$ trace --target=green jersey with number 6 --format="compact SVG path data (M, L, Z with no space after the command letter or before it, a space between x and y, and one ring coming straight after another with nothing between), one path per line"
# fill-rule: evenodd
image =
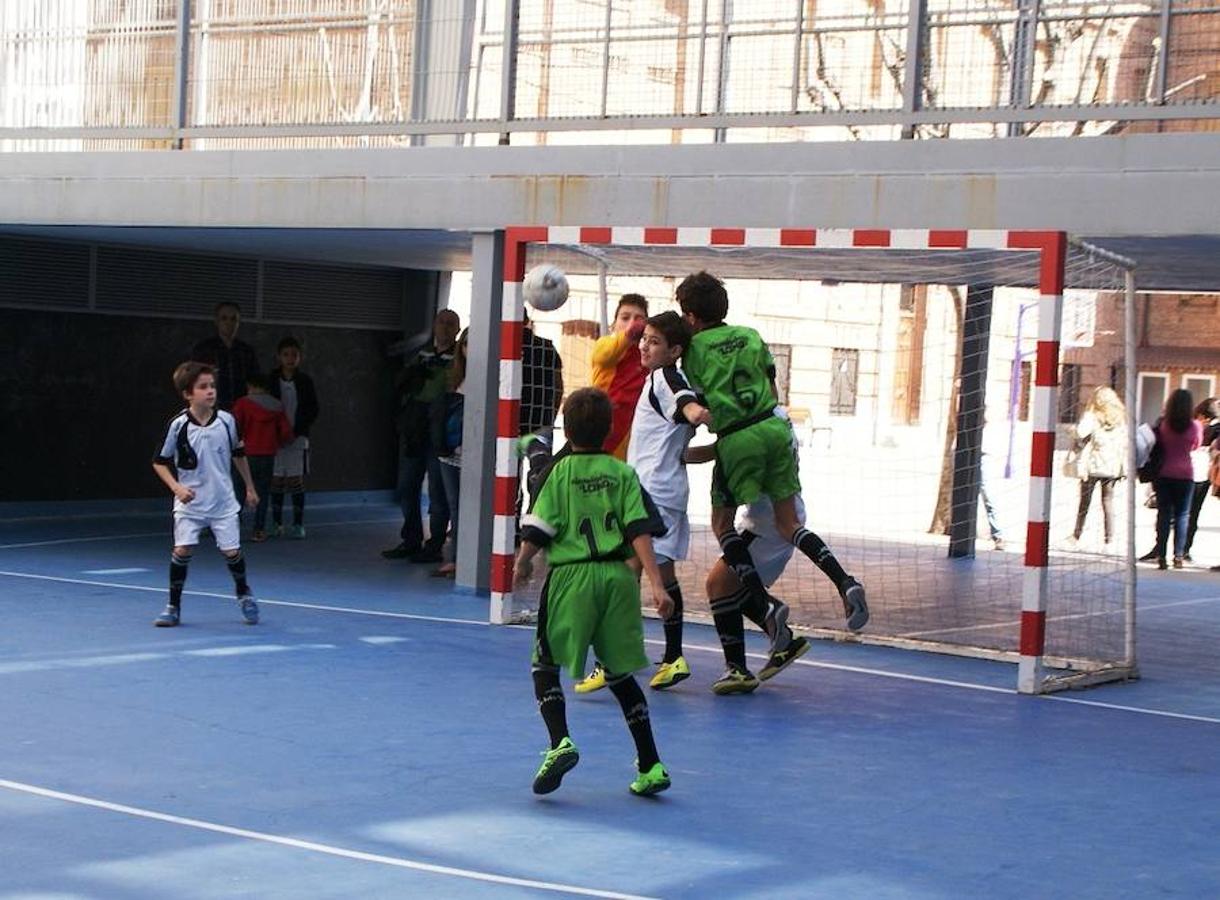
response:
M529 515L522 518L522 538L547 549L551 567L580 562L622 561L632 557L631 541L642 534L663 535L666 529L651 499L642 487L634 470L609 454L599 451L577 451L556 460L547 475Z
M752 328L721 323L696 333L683 357L683 369L691 384L703 393L713 418L713 431L719 434L758 417L768 415L776 403L771 386L775 371L774 361L766 344L757 331Z

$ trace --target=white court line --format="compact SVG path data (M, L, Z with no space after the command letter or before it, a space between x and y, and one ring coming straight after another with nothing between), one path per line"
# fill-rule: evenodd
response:
M0 550L60 545L87 542L94 542L163 536L170 536L171 532L166 528L159 531L151 532L92 536L8 544L0 544ZM351 520L310 524L309 528L313 530L323 528L354 525L387 523L399 521L396 519L380 518L382 519Z
M1017 694L1014 689L933 677L902 673L865 667L798 659L794 665L859 674L1001 694ZM1155 716L1220 725L1220 717L1213 717L1180 713L1150 708L1079 699L1055 694L1037 695L1036 699L1070 703ZM719 655L723 653L722 648L687 644L683 651L695 650ZM748 653L747 657L762 660L770 658L764 653ZM646 639L645 643L660 646L666 645L664 640Z
M167 529L163 529L156 532L132 533L125 534L93 536L65 539L61 539L8 544L0 544L0 550L49 546L88 542L93 542L162 536L167 535Z
M1086 700L1077 698L1068 697L1057 694L1047 694L1039 698L1059 702L1098 707L1161 717L1220 725L1220 718L1173 712L1148 708Z
M901 633L898 637L911 638L1001 628L1015 628L1020 626L1020 620L1012 620L1003 622ZM1137 617L1139 613L1175 607L1220 601L1220 596L1189 599L1158 604L1137 605ZM1047 617L1047 623L1125 614L1125 610L1117 609L1099 612L1081 613Z
M477 881L530 888L539 890L621 900L652 900L641 896L559 883L534 880L426 863L404 858L371 853L203 821L52 790L32 785L0 779L0 788L155 821L348 859Z
M132 574L143 573L151 570L144 567L130 567L128 568L100 569L88 570L82 570L82 574L101 575L109 575Z
M369 616L454 624L464 624L491 627L488 621L374 610L268 599L257 597L259 605L281 606L332 612L338 612ZM165 594L165 588L53 576L0 570L0 576L91 586L96 586ZM234 600L233 594L193 590L184 590L184 595Z
M803 660L796 660L796 665L930 684L994 693L1015 694L1014 689L849 665ZM264 604L387 618L491 627L490 623L485 621L332 606L285 601L265 600L260 598L259 602ZM1081 704L1135 713L1216 724L1220 724L1220 718L1185 714L1156 709L1082 700L1054 695L1040 695L1040 699ZM91 581L0 570L0 576L23 578L162 593L164 588ZM721 647L687 645L686 649L718 654L723 652ZM211 592L185 591L190 595L232 599L230 595ZM665 641L649 639L646 643L663 647ZM747 654L755 659L767 659L766 654ZM511 627L534 629L531 624Z

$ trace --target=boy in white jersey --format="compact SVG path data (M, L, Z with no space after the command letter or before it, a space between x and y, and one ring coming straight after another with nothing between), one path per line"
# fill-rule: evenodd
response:
M780 602L772 622L751 619L761 630L775 630L770 658L756 676L746 667L743 616L749 593L722 557L707 572L705 586L714 621L727 663L726 673L711 686L716 694L748 693L757 688L761 680L772 678L810 649L808 639L794 635L787 625L788 606ZM794 554L794 544L781 537L776 525L774 508L769 498L761 497L753 503L740 508L736 517L735 527L745 540L750 557L762 583L769 590L779 578ZM795 500L797 514L804 520L805 510L802 497L797 493Z
M683 456L698 424L705 424L708 413L676 364L691 340L689 325L675 312L667 312L648 318L639 345L640 360L647 374L635 408L626 460L657 507L667 532L652 543L666 591L674 607L663 623L666 642L665 654L649 684L654 689L666 689L691 676L682 652L683 597L674 570L675 561L687 558L691 534L687 512L689 485ZM599 663L592 673L575 687L580 694L606 686L604 672ZM638 569L638 560L633 559L628 564Z
M171 421L152 468L174 495L174 546L171 554L169 603L154 623L157 627L174 627L180 623L181 598L193 549L203 529L210 528L233 578L241 614L246 624L256 625L260 614L246 579L246 564L240 548L239 504L235 498L229 468L234 466L245 483L246 505L256 507L258 500L236 423L230 413L216 409L216 382L213 368L201 362L188 362L178 366L173 375L174 385L189 406Z

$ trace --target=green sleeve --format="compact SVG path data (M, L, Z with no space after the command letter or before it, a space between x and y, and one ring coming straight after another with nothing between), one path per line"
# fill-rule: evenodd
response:
M542 547L549 546L558 533L561 522L562 497L563 487L559 478L548 478L544 483L528 514L521 518L521 539Z

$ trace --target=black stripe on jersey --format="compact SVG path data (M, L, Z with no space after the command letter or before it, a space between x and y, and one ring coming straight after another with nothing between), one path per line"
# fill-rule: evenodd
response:
M697 402L697 396L682 372L675 364L664 367L660 370L669 388L674 396L676 408L672 420L674 424L683 425L689 424L682 412L685 406L693 402ZM665 416L661 407L652 390L652 381L650 378L650 402L659 415Z
M648 395L650 404L656 413L664 419L664 413L659 400L656 395L650 378L648 390Z
M662 368L662 374L672 392L676 395L684 391L690 391L691 389L687 380L678 368L674 365L670 365Z
M684 407L692 403L699 403L699 399L694 392L689 390L676 396L676 408L673 420L678 425L689 424L683 412Z
M538 547L544 548L549 546L551 542L551 537L538 527L530 525L524 525L521 530L520 535L522 541L530 543Z
M641 535L647 534L657 538L666 535L667 529L656 505L646 490L641 484L640 489L644 506L648 517L624 525L623 532L629 543Z

